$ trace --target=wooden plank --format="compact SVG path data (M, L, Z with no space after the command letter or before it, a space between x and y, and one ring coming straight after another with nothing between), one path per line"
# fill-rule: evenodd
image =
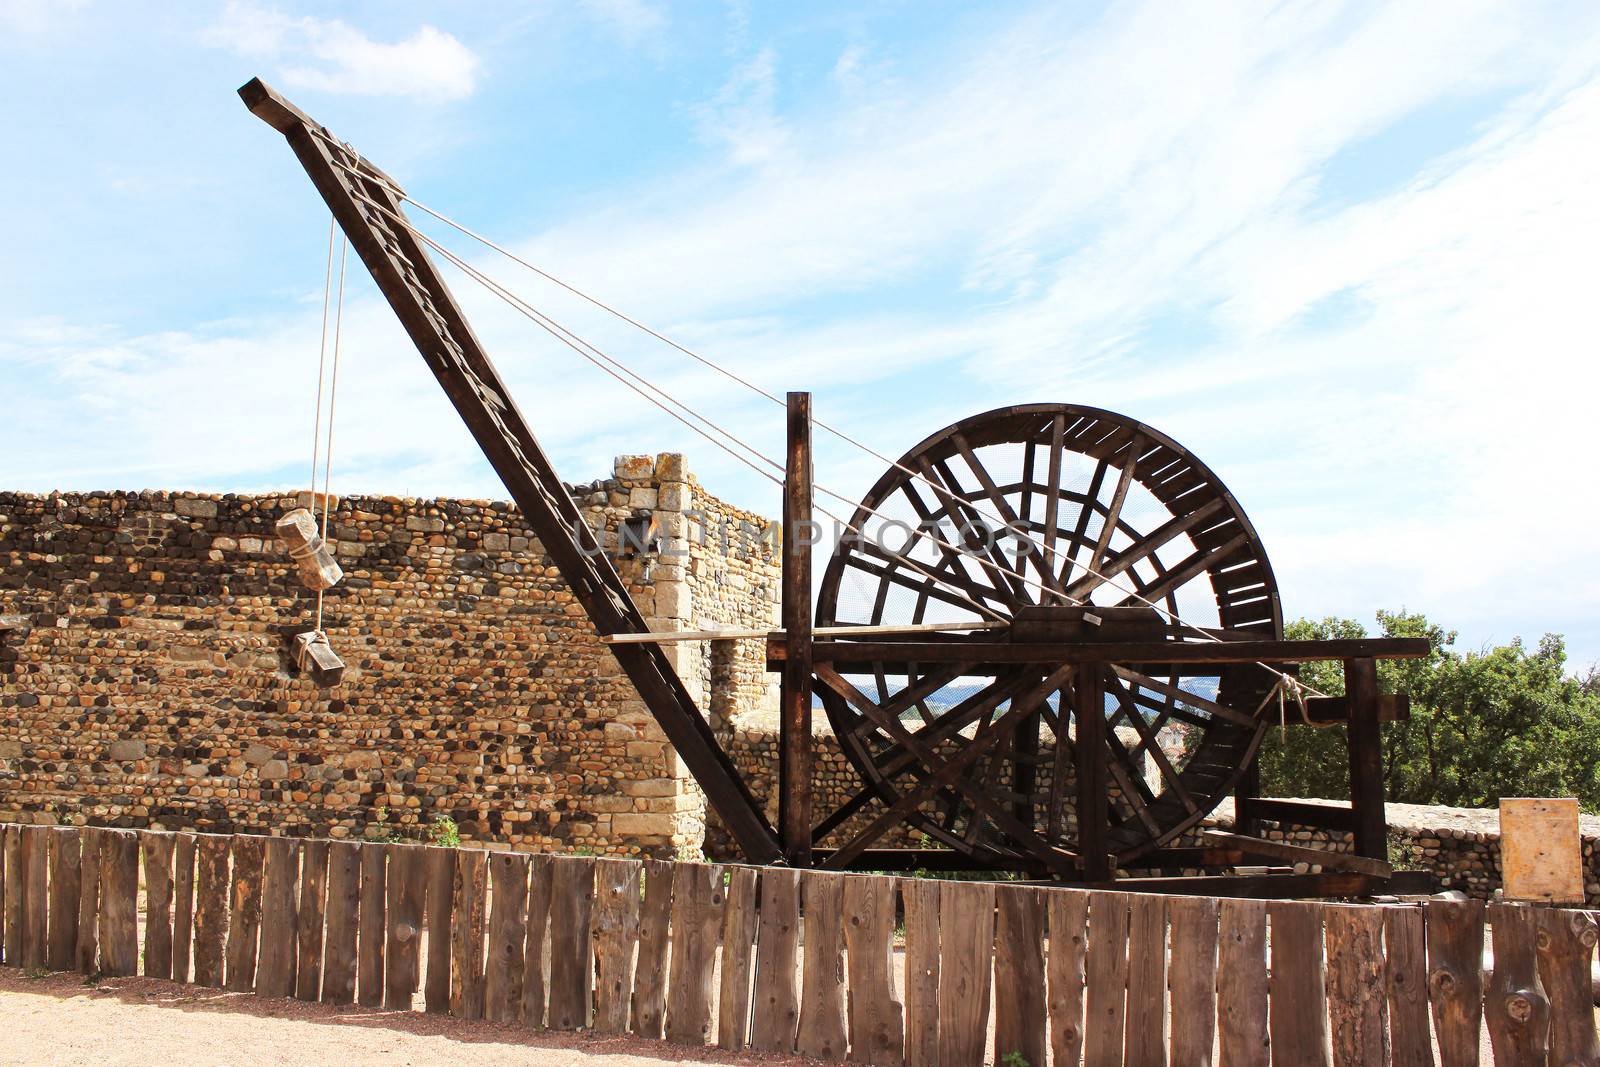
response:
M322 981L329 845L328 840L308 840L301 847L301 877L296 919L297 934L294 995L298 999L315 1002L319 999Z
M941 939L940 932L940 881L910 878L900 880L905 930L905 972L906 976L905 1005L906 1025L905 1054L908 1067L937 1067L939 1060L938 1024Z
M842 897L848 980L847 1014L849 1047L848 1060L885 1067L900 1067L904 1060L904 1011L896 990L893 962L893 942L896 923L895 879L882 876L857 875L845 877ZM1038 976L1042 991L1042 952ZM1039 947L1043 936L1034 936L1034 944ZM1039 1025L1042 1035L1042 994ZM1021 890L1025 897L1032 891Z
M254 988L257 962L257 947L261 910L261 881L264 858L264 839L256 836L240 835L233 838L233 856L227 949L227 966L226 989L237 992L248 992Z
M359 918L361 897L361 852L364 846L355 841L335 841L330 844L328 856L328 878L323 978L320 1001L329 1004L346 1005L354 1003L357 975Z
M72 970L75 962L79 898L81 894L81 834L77 828L58 828L50 831L50 864L47 963L52 971Z
M140 834L145 874L146 901L145 942L143 954L144 974L149 977L170 978L172 974L172 866L174 839L171 833L147 831Z
M426 1011L432 1013L447 1013L449 1009L451 978L451 919L453 910L455 859L453 848L429 845L424 859L426 884L425 922L428 940L424 994Z
M994 915L995 887L992 883L950 883L940 888L939 1052L941 1064L975 1064L984 1062L987 1040L995 924Z
M596 861L596 899L593 911L593 936L596 963L594 1028L598 1033L619 1034L627 1031L630 1000L634 982L634 960L638 943L642 865L636 860L603 858ZM750 877L753 891L754 870L742 868ZM729 969L724 966L725 986Z
M1224 899L1219 902L1218 1000L1218 1046L1221 1064L1231 1067L1267 1067L1269 1060L1267 937L1267 905L1260 900Z
M524 960L522 1005L520 1017L525 1026L543 1028L546 1022L549 957L548 953L550 908L552 885L552 856L534 854L530 859L529 891L527 909L527 931Z
M1419 907L1384 907L1385 984L1388 1001L1393 1067L1435 1067L1430 1031L1427 986L1426 935L1423 910Z
M1362 658L1393 659L1425 658L1431 649L1426 638L1375 638L1289 641L1285 640L1100 642L1069 643L1049 642L1006 644L980 638L936 641L855 641L831 639L813 641L813 661L831 663L840 674L852 674L879 662L889 669L908 663L979 662L990 665L1029 663L1057 665L1067 663L1172 664L1295 663ZM780 664L785 654L782 640L767 642L767 658Z
M296 891L298 887L299 847L297 842L279 836L266 840L261 895L261 924L255 992L264 997L280 998L292 995L295 989L295 970L298 940Z
M1350 853L1344 853L1218 831L1206 831L1201 834L1202 841L1219 846L1238 848L1250 856L1317 864L1328 870L1342 870L1368 874L1378 877L1389 877L1394 872L1387 861Z
M139 951L137 910L139 850L139 837L134 831L116 830L106 832L101 843L101 879L99 929L101 952L101 973L111 977L130 976L137 973Z
M1071 706L1074 735L1073 751L1076 795L1075 810L1077 814L1083 879L1087 881L1102 881L1112 876L1105 839L1109 816L1108 750L1106 740L1107 728L1104 711L1105 682L1102 667L1092 664L1079 667L1072 676L1073 685Z
M1130 903L1128 954L1128 974L1124 1058L1129 1067L1166 1067L1167 1037L1167 939L1166 898L1156 895L1133 895Z
M232 843L229 837L208 834L198 838L196 846L196 905L194 947L194 980L196 984L212 988L222 988L224 984L225 943L229 933L230 857Z
M1585 900L1581 837L1579 823L1579 801L1575 798L1504 798L1499 800L1499 818L1502 882L1505 899L1547 903L1583 905Z
M1353 832L1355 825L1355 814L1348 805L1316 803L1255 797L1250 797L1243 806L1244 818L1250 821L1269 820L1316 828Z
M1269 990L1270 1026L1274 1067L1329 1067L1327 1018L1325 1004L1323 936L1321 906L1313 903L1271 902L1267 906L1270 923L1271 964Z
M800 874L800 891L804 920L802 986L796 1045L800 1054L820 1059L842 1060L848 1049L845 1009L845 976L843 954L843 881L846 876L831 872L807 871Z
M528 863L526 855L518 853L493 853L489 860L491 899L486 937L485 990L485 1019L497 1022L516 1022L521 1016L528 893Z
M381 1006L384 994L384 957L387 899L387 863L391 846L384 842L362 842L360 856L360 908L357 951L357 1004L368 1007Z
M714 1003L714 973L717 959L725 894L722 866L696 863L678 863L674 873L670 983L667 1000L666 1038L675 1043L701 1047L711 1039Z
M11 963L6 946L5 931L6 924L5 920L7 895L6 891L5 874L7 867L5 857L6 853L5 842L9 834L8 826L0 825L0 962Z
M1335 1067L1359 1067L1390 1062L1383 943L1383 910L1371 905L1327 905L1323 907L1327 961L1327 1007L1332 1045L1332 1059Z
M1083 1054L1084 996L1086 985L1085 965L1088 916L1091 894L1075 890L1052 890L1047 893L1047 911L1049 942L1047 961L1047 1000L1051 1034L1051 1063L1060 1067L1079 1067Z
M753 998L755 1007L750 1036L750 1045L758 1050L788 1053L794 1050L799 1012L799 1002L796 982L800 924L798 871L779 868L764 868L759 879L760 910L758 920L755 984ZM641 949L641 968L645 958Z
M632 1032L642 1037L660 1039L664 1034L666 985L668 970L673 883L672 865L666 861L646 860L644 864L646 881L640 916L639 945L632 1004Z
M21 826L12 825L0 827L4 837L5 877L6 882L4 935L5 963L14 966L23 966L23 946L25 938L27 888L26 883L26 861Z
M1218 900L1204 897L1172 897L1166 903L1170 932L1170 1016L1169 1061L1172 1067L1210 1067L1216 1036L1217 1002Z
M1536 959L1540 981L1549 999L1550 1014L1549 1061L1552 1065L1600 1066L1600 1043L1596 1031L1592 972L1597 936L1596 920L1592 914L1577 910L1543 909L1537 915Z
M1447 1067L1477 1067L1480 1057L1480 1035L1483 1007L1482 959L1486 910L1482 901L1433 901L1424 903L1427 947L1428 987L1441 1063Z
M82 854L80 864L80 895L77 903L78 915L75 951L75 969L80 973L88 975L98 972L98 918L100 887L100 851L102 832L99 828L85 828L82 832Z
M384 1006L389 1010L410 1011L420 978L420 942L422 930L425 884L423 867L423 845L390 845L390 861L387 875L386 936L384 967ZM518 893L517 906L522 903Z
M780 733L778 799L780 843L786 861L791 867L804 868L811 866L813 807L812 667L809 652L812 641L811 541L800 533L811 524L813 501L811 394L791 391L787 394L786 443L782 514L781 602L780 607L786 656L780 679Z
M23 828L23 841L26 902L24 912L22 961L25 968L42 970L47 967L49 932L49 828L42 826L28 826Z
M1387 825L1383 776L1383 759L1379 719L1376 659L1358 658L1344 661L1346 698L1349 704L1350 720L1346 732L1349 765L1351 806L1356 819L1354 849L1356 854L1378 860L1386 859L1387 852Z
M177 833L174 838L172 976L174 981L189 982L194 918L195 868L196 836L192 833Z
M995 955L995 1061L1005 1063L1009 1057L1019 1056L1029 1064L1045 1064L1048 1032L1046 999L1045 948L1046 895L1042 889L1001 885L996 889L998 910Z
M1084 1031L1085 1062L1113 1067L1124 1061L1126 994L1128 974L1127 944L1130 918L1130 899L1128 894L1098 891L1091 898L1086 955L1087 996Z
M1547 1061L1550 1004L1539 979L1536 962L1537 911L1525 904L1491 903L1487 910L1492 935L1494 967L1484 1002L1484 1012L1496 1067L1542 1067Z
M550 923L551 941L551 962L548 995L548 1024L552 1029L571 1030L587 1028L590 1022L593 959L591 933L591 914L594 895L594 857L559 856L552 859Z
M487 901L487 853L477 849L461 849L457 851L453 891L451 938L452 952L452 975L450 1013L458 1018L481 1019L484 1011L484 924Z
M721 934L722 946L717 1017L718 1046L726 1050L740 1050L748 1045L750 1037L750 1021L758 916L758 871L750 867L731 868Z

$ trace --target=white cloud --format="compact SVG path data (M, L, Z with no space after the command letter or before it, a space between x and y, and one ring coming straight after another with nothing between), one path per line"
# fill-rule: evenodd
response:
M480 63L474 52L452 35L427 24L405 39L390 43L376 41L341 20L288 15L239 0L228 3L219 22L204 32L205 41L249 57L280 62L280 77L288 87L361 95L406 96L432 100L458 100L471 95L476 86Z
M658 6L639 0L581 0L583 8L595 19L608 26L629 43L636 43L663 30L667 22L666 16Z
M740 167L773 163L783 155L788 136L787 126L776 114L777 55L770 47L736 67L724 85L714 97L692 109L702 138L726 148L731 162Z

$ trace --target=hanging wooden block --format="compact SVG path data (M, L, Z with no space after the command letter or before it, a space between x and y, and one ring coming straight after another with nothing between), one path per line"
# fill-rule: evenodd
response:
M331 588L341 580L343 573L338 563L319 534L315 518L309 510L298 508L283 515L276 523L276 533L284 541L289 555L297 563L303 585L312 590L321 591Z
M325 632L313 630L294 635L295 661L300 670L306 673L321 687L331 687L339 684L346 666L332 649Z

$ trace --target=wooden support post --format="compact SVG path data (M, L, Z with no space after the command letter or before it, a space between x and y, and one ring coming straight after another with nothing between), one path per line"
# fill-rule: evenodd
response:
M1111 867L1106 849L1106 834L1109 822L1109 808L1103 668L1097 663L1079 666L1074 675L1073 693L1074 749L1076 780L1076 806L1082 862L1082 876L1085 881L1102 882L1111 879Z
M782 673L780 702L781 716L779 806L780 838L785 859L793 867L811 866L812 788L812 706L811 671L812 583L811 579L812 501L811 394L791 391L788 395L787 444L783 507L782 585L782 621L786 656Z
M1346 694L1349 705L1350 719L1347 733L1350 771L1351 802L1355 817L1355 853L1381 861L1387 859L1386 822L1376 665L1375 659L1358 658L1345 661Z

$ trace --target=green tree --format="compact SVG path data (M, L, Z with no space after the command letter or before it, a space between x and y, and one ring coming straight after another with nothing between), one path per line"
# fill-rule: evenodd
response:
M1431 655L1415 661L1382 661L1378 667L1381 687L1411 696L1411 720L1383 725L1386 788L1391 801L1475 807L1494 805L1502 795L1574 795L1592 812L1600 809L1600 684L1565 676L1565 648L1559 635L1546 635L1532 651L1519 640L1465 655L1454 650L1456 635L1430 623L1422 614L1378 612L1377 621L1384 636L1427 637ZM1261 748L1262 790L1269 795L1339 797L1348 796L1348 765L1344 727L1271 729ZM1353 619L1299 620L1285 630L1291 639L1366 637L1366 628ZM1339 664L1307 664L1301 678L1325 694L1343 693L1343 679Z

